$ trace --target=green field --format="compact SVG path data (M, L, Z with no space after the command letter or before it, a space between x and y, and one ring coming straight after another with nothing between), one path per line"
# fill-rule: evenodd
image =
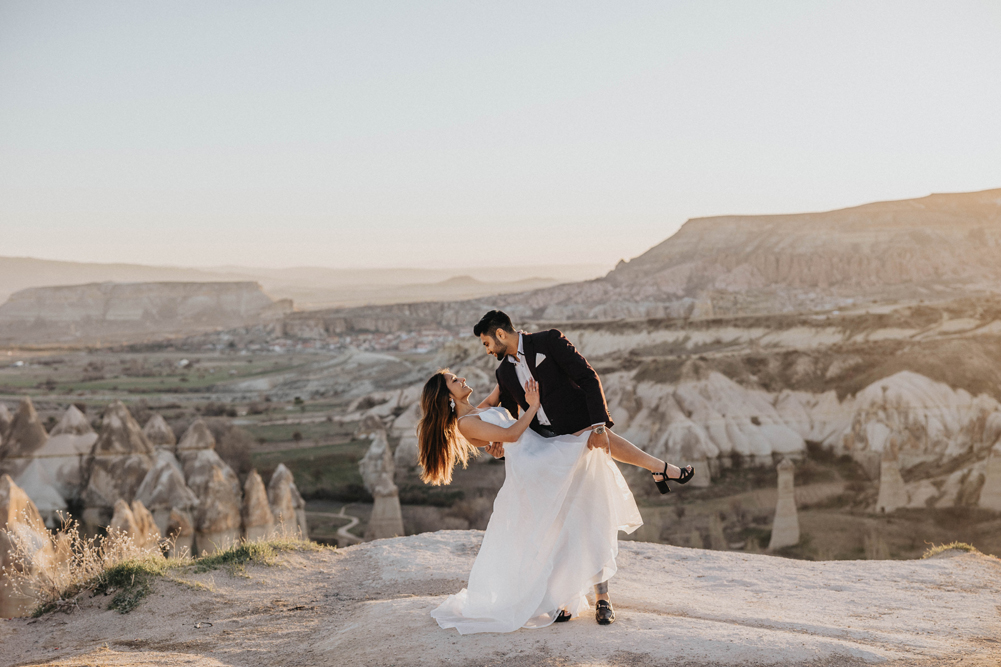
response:
M253 453L252 458L255 466L267 480L279 463L284 463L293 474L301 494L307 498L338 500L349 502L356 500L371 501L369 494L364 490L358 464L370 444L368 440L352 440L344 443L305 448L275 450Z

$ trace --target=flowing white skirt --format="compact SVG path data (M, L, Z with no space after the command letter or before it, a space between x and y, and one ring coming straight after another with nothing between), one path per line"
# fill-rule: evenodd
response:
M602 450L587 450L588 433L546 439L529 429L518 442L505 445L506 479L495 500L493 512L465 589L451 596L431 613L442 628L456 628L462 635L483 632L510 632L522 627L542 628L552 623L562 606L575 616L590 607L585 595L593 585L615 575L619 530L631 533L643 523L627 484L612 459ZM507 411L496 407L480 414L482 419L505 427L514 421Z

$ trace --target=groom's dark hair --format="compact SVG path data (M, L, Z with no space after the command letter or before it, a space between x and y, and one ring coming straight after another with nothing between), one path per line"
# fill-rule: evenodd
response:
M512 322L509 316L503 312L498 310L491 310L482 317L473 329L474 335L478 337L484 334L496 339L496 331L500 329L512 334L515 333Z

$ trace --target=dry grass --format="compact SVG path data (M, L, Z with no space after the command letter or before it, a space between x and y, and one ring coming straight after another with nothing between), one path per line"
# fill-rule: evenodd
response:
M933 545L922 554L922 559L926 559L947 551L952 550L962 551L984 555L975 547L967 543L957 541L947 544L937 545Z
M301 539L298 534L280 534L270 539L251 542L244 541L212 554L193 559L189 557L167 558L163 554L173 545L167 540L140 547L128 534L113 530L101 537L85 538L80 534L78 523L68 521L57 531L49 531L43 526L23 526L18 530L6 533L11 545L11 566L2 569L15 592L34 599L38 604L32 616L39 616L54 610L71 610L82 593L113 595L109 608L124 614L134 609L151 592L155 579L166 577L188 587L204 587L169 575L173 571L203 572L225 567L233 574L241 573L247 564L275 565L279 553L291 551L318 551L330 548Z
M117 568L127 563L142 563L145 568L159 567L166 562L161 550L161 543L140 547L128 534L112 529L104 536L88 538L82 535L76 522L65 522L58 530L50 531L43 525L35 525L28 517L14 530L6 533L11 546L10 567L4 569L11 586L17 594L35 599L38 603L36 614L55 609L74 606L76 596L84 590L105 586L105 581L109 575L117 582Z

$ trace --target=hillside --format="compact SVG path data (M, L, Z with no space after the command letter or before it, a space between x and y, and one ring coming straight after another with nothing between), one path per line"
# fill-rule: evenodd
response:
M121 340L143 335L159 336L182 331L186 332L215 327L233 327L280 316L292 308L291 302L275 302L255 283L210 282L206 283L154 282L150 283L96 283L80 285L29 288L13 294L0 308L0 340L13 341L52 342L84 341L101 337Z
M0 665L277 665L591 665L868 665L996 665L1001 656L997 635L1001 615L996 604L1001 591L1001 565L996 559L953 551L929 560L812 562L630 542L621 543L618 572L610 586L618 617L614 625L602 629L589 617L538 630L466 636L439 629L428 613L464 584L483 535L478 531L446 531L373 542L341 550L292 554L279 567L252 567L240 576L217 572L184 574L173 581L159 581L152 595L128 616L105 610L110 597L83 598L73 613L0 622Z
M293 299L298 306L308 309L437 300L471 299L488 295L537 289L565 282L573 282L605 274L610 267L588 264L510 267L484 266L463 268L415 269L339 269L320 267L267 268L240 266L228 266L197 268L60 261L21 257L0 257L0 304L16 291L34 287L44 287L106 282L259 282L268 295L276 299Z
M851 288L867 290L907 284L911 287L976 284L1001 278L1001 189L970 193L937 194L918 199L874 203L830 212L764 216L727 216L689 220L674 236L627 263L620 264L607 278L615 286L645 282L666 294L691 295L703 289L742 291L778 285L800 288Z
M1001 291L1001 188L982 192L932 195L917 199L876 203L829 212L765 216L731 216L690 219L677 233L599 279L464 301L416 303L336 309L297 314L291 318L293 328L321 327L332 333L348 331L393 331L438 326L463 331L487 309L502 308L518 320L558 322L631 318L697 318L821 310L850 309L862 303L936 300Z

